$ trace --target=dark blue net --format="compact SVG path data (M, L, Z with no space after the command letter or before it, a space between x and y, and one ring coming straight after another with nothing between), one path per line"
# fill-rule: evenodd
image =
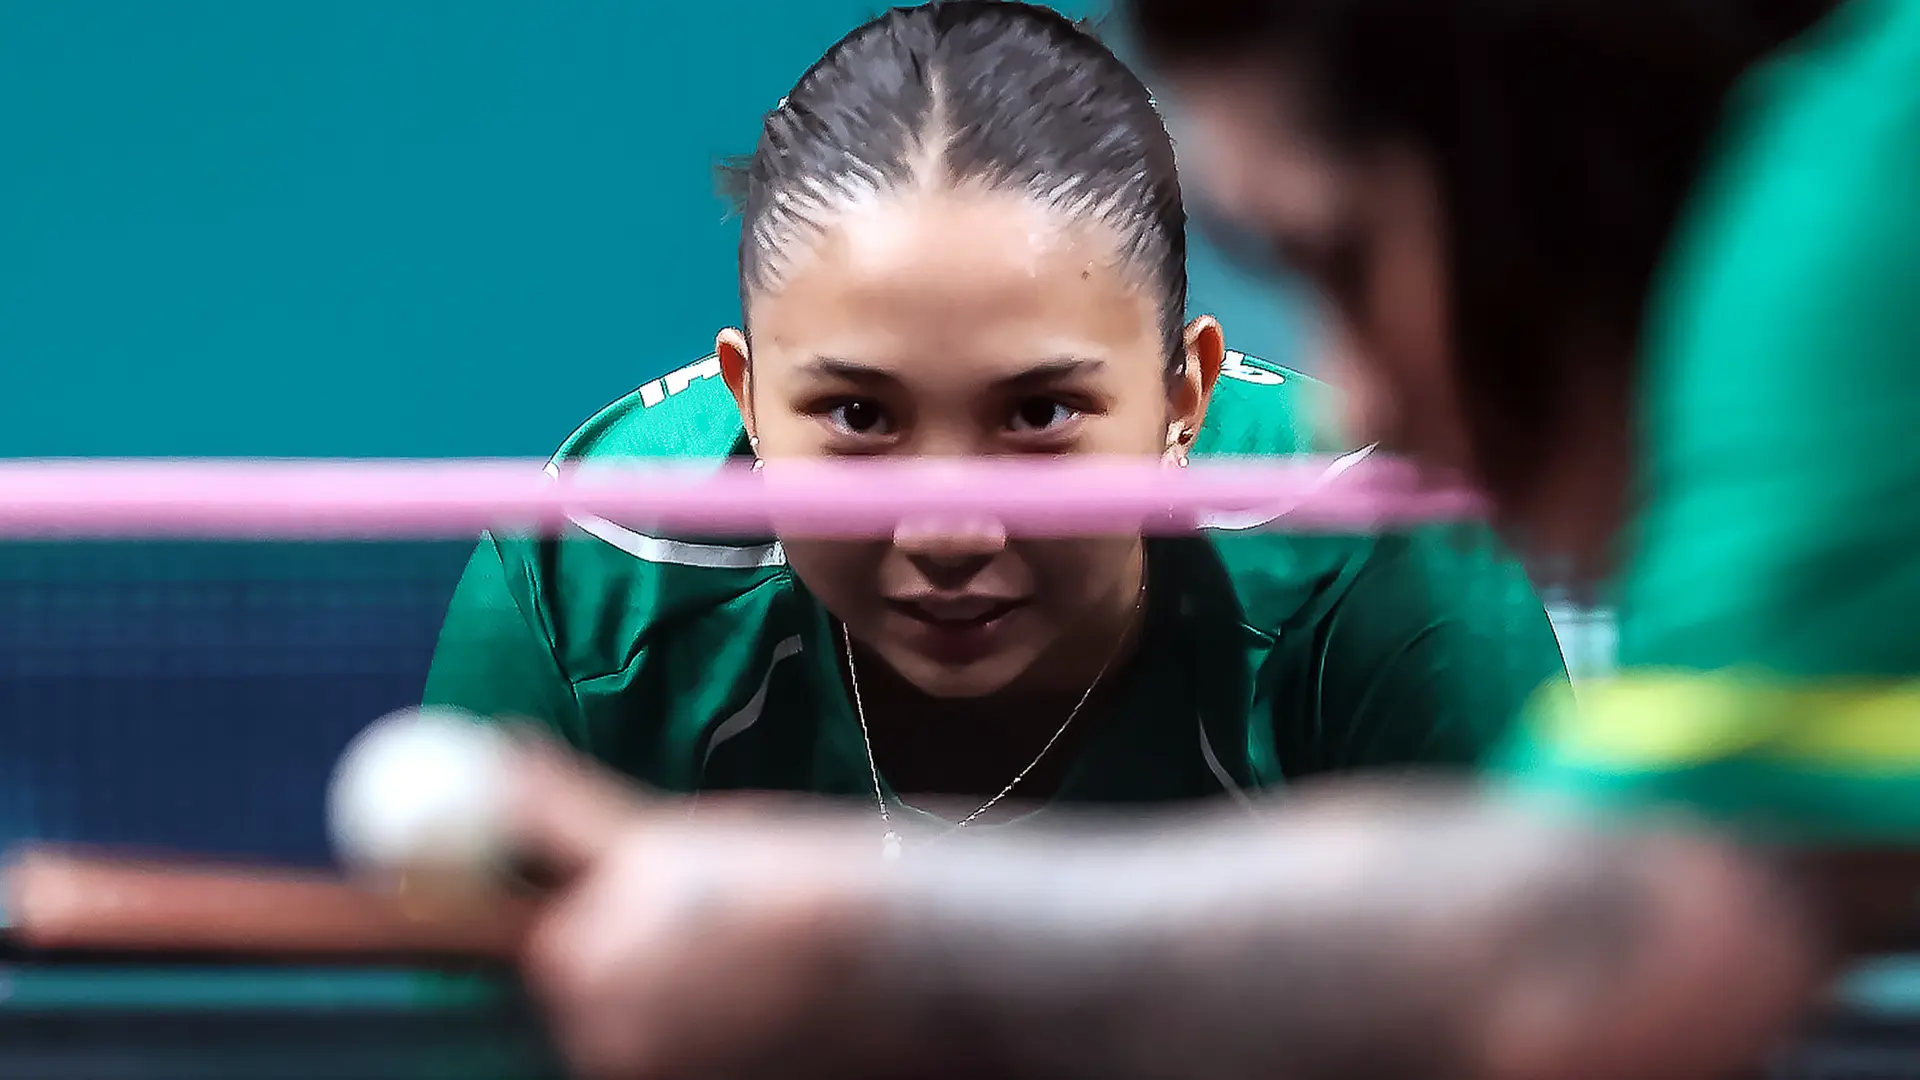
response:
M24 837L146 846L307 862L326 861L321 809L327 772L348 740L371 719L418 700L442 615L470 543L170 543L105 541L51 544L0 543L0 843Z

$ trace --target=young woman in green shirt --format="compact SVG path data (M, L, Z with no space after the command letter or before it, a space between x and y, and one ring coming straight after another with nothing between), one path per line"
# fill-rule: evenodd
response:
M1480 527L1430 527L1394 535L1297 535L1232 525L1187 538L1098 537L1033 541L989 523L905 522L889 542L832 542L773 536L729 542L647 533L595 518L552 538L485 537L445 621L426 699L484 715L537 721L572 746L659 793L754 789L848 796L870 805L876 836L912 843L1059 805L1242 799L1326 773L1394 767L1476 768L1532 692L1565 677L1552 630L1522 571ZM1185 219L1171 143L1144 86L1096 39L1042 7L975 3L902 10L869 22L828 51L769 115L761 148L740 170L744 328L720 332L715 355L647 384L592 418L555 460L805 458L892 455L1136 455L1174 469L1204 455L1277 456L1341 448L1322 432L1317 383L1227 348L1213 318L1186 320Z

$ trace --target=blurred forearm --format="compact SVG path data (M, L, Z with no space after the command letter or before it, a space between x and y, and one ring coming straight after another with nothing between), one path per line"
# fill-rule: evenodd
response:
M1284 1078L1427 1077L1711 1077L1751 1060L1793 1019L1819 980L1818 955L1799 908L1765 868L1697 835L1608 831L1495 806L1464 793L1390 791L1297 798L1268 819L1192 822L1151 831L1067 833L910 852L882 888L883 914L861 928L857 1002L916 1055L915 1071L971 1076Z

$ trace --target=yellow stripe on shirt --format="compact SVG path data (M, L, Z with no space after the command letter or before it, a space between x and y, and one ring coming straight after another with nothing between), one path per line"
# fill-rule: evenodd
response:
M1590 768L1612 770L1673 770L1741 758L1761 759L1820 770L1910 772L1920 768L1920 681L1796 685L1727 673L1700 674L1647 672L1584 684L1577 693L1563 686L1545 688L1535 710L1536 734L1558 758Z

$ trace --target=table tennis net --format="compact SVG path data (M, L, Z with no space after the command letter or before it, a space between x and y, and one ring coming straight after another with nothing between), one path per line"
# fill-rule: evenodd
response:
M0 468L0 844L27 839L111 843L305 862L326 861L321 807L326 778L341 749L368 721L419 700L444 613L480 522L520 521L587 537L578 499L644 506L712 523L765 494L750 474L553 476L528 463L68 463ZM1410 485L1394 466L1351 458L1191 470L1042 474L1046 462L979 466L964 482L942 467L916 481L800 475L784 479L780 492L811 491L809 505L885 516L909 495L1007 502L1015 471L1027 482L1026 521L1059 520L1103 502L1116 523L1158 498L1277 500L1282 509L1261 528L1324 528L1343 514L1349 526L1457 513L1464 504ZM1551 602L1570 667L1581 677L1604 671L1610 655L1610 623L1603 612ZM1488 605L1538 619L1532 596L1503 594ZM1490 545L1484 530L1455 530L1456 543Z
M320 863L327 859L320 814L327 773L349 739L372 718L417 701L446 603L472 544L462 541L273 542L94 539L52 542L0 540L0 845L25 839L111 843Z
M326 775L348 740L371 719L418 700L446 606L472 545L466 541L374 540L345 542L88 540L0 541L0 842L24 838L128 844L314 862L327 859L320 812ZM1605 613L1554 603L1565 652L1578 675L1603 669L1611 647Z

